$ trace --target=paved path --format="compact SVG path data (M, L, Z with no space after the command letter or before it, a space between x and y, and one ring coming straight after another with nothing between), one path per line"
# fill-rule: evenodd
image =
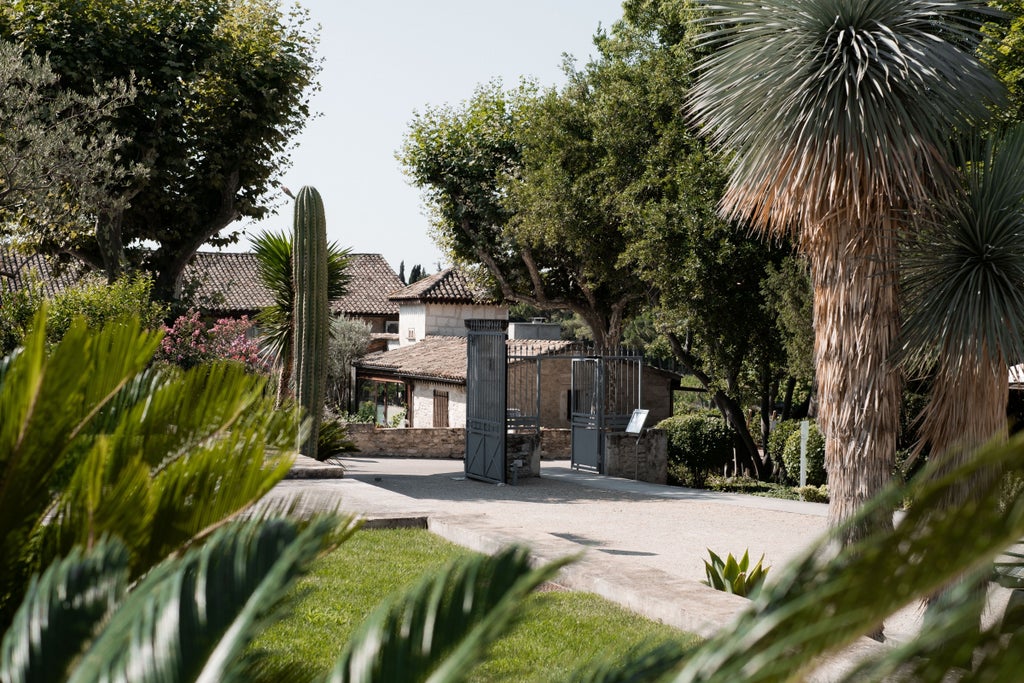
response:
M749 603L703 585L706 552L742 554L748 548L755 560L764 552L766 564L780 568L826 532L826 505L654 485L573 471L567 461L544 461L540 478L522 480L515 486L488 484L463 477L463 461L390 458L344 458L345 479L293 478L281 482L270 495L273 500L299 495L305 510L342 509L377 523L418 523L459 544L488 553L510 543L526 543L539 561L578 554L580 559L564 571L559 581L570 588L598 593L644 615L708 637L725 626ZM331 476L331 466L305 460L292 471L296 477ZM907 632L915 624L915 610L908 610L889 629ZM818 680L829 680L850 661L845 656L819 672ZM852 650L850 656L876 651L882 646L864 638Z

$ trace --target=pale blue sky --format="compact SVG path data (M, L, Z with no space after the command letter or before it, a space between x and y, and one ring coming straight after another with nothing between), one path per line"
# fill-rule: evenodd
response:
M397 272L402 259L408 268L419 262L431 273L443 256L430 239L418 189L409 186L393 154L400 147L414 110L422 110L428 105L455 104L471 96L476 85L498 77L508 86L516 84L521 76L535 77L542 85L562 84L561 53L571 53L582 64L595 52L591 39L599 24L607 29L621 17L621 0L299 0L322 27L320 51L325 60L320 80L323 88L311 104L322 115L307 126L283 182L295 192L303 185L314 185L324 198L329 239L358 252L381 253ZM291 228L291 204L286 204L276 217L244 226L248 235L263 229ZM237 249L249 249L246 238Z

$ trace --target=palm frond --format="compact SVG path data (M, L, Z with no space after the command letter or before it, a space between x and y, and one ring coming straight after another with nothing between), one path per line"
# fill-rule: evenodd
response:
M262 232L252 239L253 251L257 260L257 272L265 287L272 292L274 303L260 312L256 318L264 332L262 346L264 355L275 364L290 356L294 298L291 261L292 255L292 240L290 234L283 232ZM341 249L337 242L327 244L327 278L328 300L333 301L345 296L352 276L348 271L351 249Z
M763 229L783 231L839 215L858 222L892 211L892 207L918 203L943 184L950 172L943 151L948 132L988 116L987 104L1002 97L997 81L973 54L982 14L988 11L983 2L954 3L905 0L703 0L706 30L701 41L708 54L700 66L691 108L716 145L732 154L723 210L730 217L747 218Z
M118 541L103 541L88 553L76 548L64 559L51 565L39 578L33 580L0 645L0 680L16 683L46 682L66 679L69 666L92 638L96 629L118 605L127 591L128 579L128 553Z
M835 652L878 628L885 618L904 606L933 594L955 577L987 569L998 554L1024 536L1024 493L1019 493L1002 511L1000 507L1001 485L988 479L963 506L952 508L943 504L951 489L978 472L1005 469L1012 471L1024 470L1024 434L1005 444L990 444L951 472L933 463L904 490L894 486L862 509L860 517L881 514L907 494L914 502L896 529L878 532L836 552L835 541L845 532L841 527L784 570L776 582L765 587L750 609L720 635L697 648L688 658L676 681L799 681L821 656ZM975 607L960 600L956 624ZM943 624L932 626L935 638L946 638ZM879 577L885 577L884 590L878 586ZM916 654L913 649L904 651L906 658ZM1003 665L994 657L992 667ZM861 523L856 517L849 524Z
M527 551L522 548L510 548L490 557L478 557L457 563L420 583L406 594L384 604L370 616L351 638L328 680L332 683L397 680L439 683L465 680L472 667L482 659L487 646L503 633L514 617L519 604L536 586L553 577L569 558L531 570Z
M348 535L352 526L332 517L319 517L304 526L292 521L256 519L223 527L202 546L157 567L134 588L78 662L68 681L117 680L150 681L185 680L218 682L247 679L245 649L296 578L313 558Z
M676 642L667 642L637 647L624 655L610 656L597 661L591 662L575 671L569 679L575 683L642 683L663 680L666 675L680 668L690 649Z

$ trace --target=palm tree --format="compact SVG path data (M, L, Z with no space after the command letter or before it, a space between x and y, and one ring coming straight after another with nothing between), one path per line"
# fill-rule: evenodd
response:
M703 41L712 50L702 64L692 102L695 114L720 148L730 154L730 176L720 208L725 217L744 220L765 234L793 234L811 265L814 294L815 354L819 396L819 423L826 437L826 460L830 489L830 522L837 526L887 483L894 463L900 396L900 375L889 359L899 333L899 298L897 292L897 231L911 214L951 184L952 170L944 150L950 132L987 116L986 104L999 96L999 85L971 54L977 39L977 2L951 3L903 0L707 0L714 8ZM884 513L859 527L846 527L850 543L876 524L892 525Z
M908 311L905 324L906 365L911 372L934 372L932 393L920 419L921 448L930 446L931 457L945 460L947 467L955 467L976 448L992 438L1006 437L1009 365L1024 361L1024 125L1018 125L1000 138L996 136L984 144L976 141L963 151L962 191L929 215L929 225L909 244L904 285ZM960 505L970 498L976 481L962 481L949 505ZM978 473L990 477L996 473Z
M293 327L292 239L286 232L263 232L253 238L252 243L258 266L258 274L264 285L272 294L274 303L260 312L255 319L263 330L262 345L264 354L271 363L280 368L277 393L279 403L290 394ZM328 243L328 301L335 301L346 294L350 278L347 268L350 262L350 249L341 249L336 242Z

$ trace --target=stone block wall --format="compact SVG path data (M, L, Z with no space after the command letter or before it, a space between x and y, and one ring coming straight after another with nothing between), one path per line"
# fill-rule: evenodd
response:
M466 432L464 428L449 428L445 429L429 428L394 429L376 428L370 424L349 424L349 436L360 450L354 456L385 457L405 457L431 459L464 459L466 444ZM506 463L508 484L521 479L540 476L540 437L535 434L507 434L506 439Z
M360 449L356 456L392 456L422 458L448 458L463 459L465 454L465 428L426 428L404 429L377 428L370 424L350 424L348 428L349 437Z
M645 431L638 442L636 436L622 433L609 433L605 435L605 475L659 484L667 484L667 433L663 430L651 429Z
M569 459L571 456L571 429L557 429L541 428L540 439L540 458L543 460L554 460Z
M541 438L536 434L506 434L506 483L511 484L523 479L540 476L540 469L541 451L540 446Z

